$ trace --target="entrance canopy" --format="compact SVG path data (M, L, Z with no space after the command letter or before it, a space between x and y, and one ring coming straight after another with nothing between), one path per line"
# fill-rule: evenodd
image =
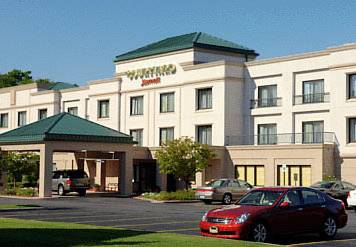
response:
M132 171L133 149L133 144L136 144L131 136L125 134L82 118L66 113L61 113L4 133L0 135L0 150L5 152L12 151L38 151L40 155L39 184L39 197L49 197L52 193L53 152L81 152L85 151L104 152L113 152L117 153L120 160L120 173L125 178L121 180L120 189L124 194L128 194L132 192Z

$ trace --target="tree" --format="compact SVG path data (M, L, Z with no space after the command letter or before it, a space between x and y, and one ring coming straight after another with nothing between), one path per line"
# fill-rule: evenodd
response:
M32 76L31 75L32 71L24 71L16 69L13 70L3 74L0 74L0 88L9 87L37 82L38 83L53 83L51 80L47 79L41 79L33 80Z
M210 150L208 146L203 144L198 143L187 137L182 137L180 138L163 144L161 149L157 150L155 156L159 164L161 173L174 175L177 178L182 179L185 183L186 188L188 191L189 184L189 180L194 176L196 172L202 171L208 164L209 160L215 156L214 152Z

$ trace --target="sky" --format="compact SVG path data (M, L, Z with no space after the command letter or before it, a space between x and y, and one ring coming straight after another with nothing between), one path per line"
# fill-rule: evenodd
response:
M255 49L260 55L259 59L274 57L324 49L328 47L356 41L356 1L352 0L300 0L296 1L280 0L248 0L244 1L230 0L179 0L173 1L153 0L0 0L0 74L13 69L31 70L34 78L44 78L83 85L92 80L112 77L114 73L113 61L115 56L165 38L182 34L200 31Z

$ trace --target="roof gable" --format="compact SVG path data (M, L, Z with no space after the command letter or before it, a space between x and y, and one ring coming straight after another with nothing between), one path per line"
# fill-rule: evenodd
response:
M170 37L160 41L152 43L140 48L131 51L117 56L114 61L116 62L154 55L170 52L192 48L197 47L201 47L209 49L218 50L222 50L245 54L252 54L257 55L254 50L226 40L217 37L201 32L196 32L173 37Z

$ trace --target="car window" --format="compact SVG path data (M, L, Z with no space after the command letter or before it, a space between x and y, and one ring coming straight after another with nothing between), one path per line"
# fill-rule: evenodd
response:
M349 190L355 190L356 188L356 186L350 183L346 182L342 182L344 189Z
M344 188L342 186L341 183L335 183L332 189L335 190L340 190Z
M239 188L240 186L240 184L236 181L230 181L228 185L228 187L230 187Z
M281 195L283 193L279 191L256 190L254 190L244 196L237 204L240 205L246 205L265 206L272 206Z
M209 185L206 186L213 187L219 187L223 185L224 181L222 180L217 180L213 181L207 184Z
M53 172L53 177L51 178L55 179L59 179L60 177L60 173L56 172L54 174Z
M252 188L252 186L246 182L245 181L239 180L239 183L242 188L248 188L248 189Z
M290 190L292 191L288 191L282 200L282 202L286 202L290 203L291 206L297 206L302 204L300 199L299 194L297 190Z
M314 191L308 190L302 190L302 194L303 200L305 205L312 204L316 204L323 203L324 201L324 199L322 195L321 194Z
M312 185L311 187L320 188L326 189L330 189L334 184L334 182L326 182L322 181L324 182L319 182Z

